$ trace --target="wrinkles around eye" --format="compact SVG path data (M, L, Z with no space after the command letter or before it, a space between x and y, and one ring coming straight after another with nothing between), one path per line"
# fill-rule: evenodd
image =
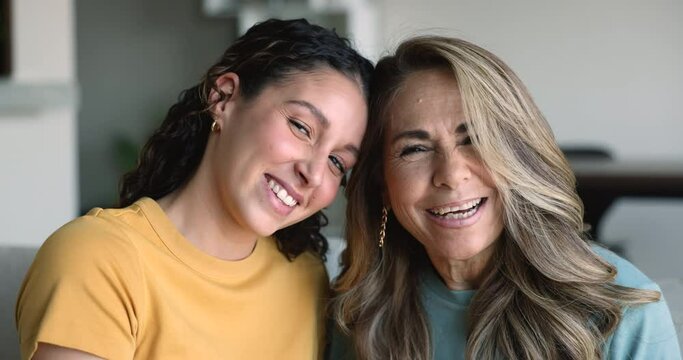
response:
M333 167L333 171L336 175L340 176L344 175L347 170L347 168L344 163L344 160L341 158L330 154L329 159Z
M296 133L306 137L310 139L312 135L311 136L311 131L302 121L292 117L287 117L290 126Z
M398 152L398 156L402 158L408 158L413 157L419 154L428 152L432 150L430 147L423 145L417 144L413 144L415 145L407 145L400 148Z

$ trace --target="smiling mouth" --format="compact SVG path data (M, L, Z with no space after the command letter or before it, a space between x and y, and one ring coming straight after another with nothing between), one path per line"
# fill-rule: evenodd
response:
M285 189L285 188L281 186L273 179L269 179L268 184L271 190L282 203L290 207L295 207L298 203Z
M431 214L437 217L445 219L465 219L473 216L484 203L486 202L487 198L486 197L472 200L462 205L449 207L449 206L437 208L430 209L426 210Z

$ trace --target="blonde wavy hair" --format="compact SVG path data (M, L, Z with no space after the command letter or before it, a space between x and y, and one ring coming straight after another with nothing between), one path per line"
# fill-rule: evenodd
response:
M383 137L389 112L396 94L408 74L425 69L449 69L457 81L474 147L492 175L504 208L504 228L488 273L470 304L466 359L602 359L602 345L619 323L622 307L658 301L660 292L623 287L613 284L617 269L593 252L584 231L582 203L575 190L575 176L555 141L551 129L519 78L495 55L471 43L453 38L428 36L410 39L401 44L394 55L381 59L377 65L371 90L371 117L361 151L362 155L351 176L347 189L348 201L346 235L349 244L342 257L342 273L334 285L337 294L332 303L333 316L343 332L350 336L358 359L429 359L432 353L428 322L419 297L419 273L429 260L422 246L390 215L386 231L387 239L381 251L377 246L383 191Z

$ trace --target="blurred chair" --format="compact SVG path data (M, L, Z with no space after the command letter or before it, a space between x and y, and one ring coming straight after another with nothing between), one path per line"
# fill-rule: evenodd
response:
M581 181L577 178L577 191L584 204L584 222L589 226L588 231L591 236L595 241L603 243L598 237L598 228L603 215L612 204L612 200L601 196L602 194L591 192L581 188ZM610 150L604 147L596 145L587 145L583 146L560 146L560 148L569 162L595 162L613 161L614 158ZM607 247L614 252L622 256L626 255L624 249L620 245L612 244Z
M561 150L569 161L588 160L613 160L613 156L609 150L603 147L590 145L591 146L560 146Z
M604 196L600 193L596 193L582 187L581 178L577 176L577 191L584 204L584 222L590 226L589 233L593 239L597 239L598 228L603 215L612 204L612 199ZM570 163L614 161L611 151L604 147L596 145L575 146L559 146L562 152ZM614 249L617 253L621 249Z

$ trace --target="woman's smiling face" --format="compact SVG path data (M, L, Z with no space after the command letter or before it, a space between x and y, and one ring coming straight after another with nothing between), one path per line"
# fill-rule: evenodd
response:
M355 164L367 121L366 103L358 82L336 71L324 68L310 72L295 74L280 82L269 85L253 98L246 101L239 96L239 85L237 84L237 95L216 106L214 113L221 130L210 143L209 164L217 194L226 213L239 228L263 236L305 219L331 203L334 199L345 173ZM227 94L232 92L231 82L238 83L239 79L234 77L223 80L222 86Z
M386 186L386 198L397 219L425 248L433 263L437 259L449 261L466 261L491 252L492 246L500 236L503 228L502 207L497 191L489 173L471 143L467 125L456 80L452 72L445 70L433 69L414 72L405 79L388 112L388 124L384 139L384 179Z

